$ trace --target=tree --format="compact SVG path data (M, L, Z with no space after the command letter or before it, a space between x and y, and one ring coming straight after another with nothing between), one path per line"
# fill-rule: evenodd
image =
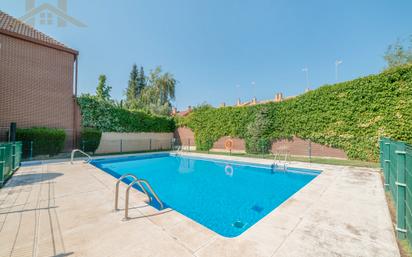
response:
M98 80L99 80L96 90L96 95L98 99L106 101L110 100L110 92L112 88L112 87L106 84L106 75L100 75Z
M132 105L134 101L136 101L139 95L140 95L140 91L138 83L139 83L139 74L136 63L134 64L131 71L130 76L128 83L128 86L126 92L126 102L127 106L131 106Z
M246 152L254 154L265 154L269 152L271 141L269 135L271 129L270 114L268 108L265 107L257 111L254 121L247 125L246 132Z
M389 68L401 65L408 63L412 63L412 35L409 42L409 46L404 46L404 45L400 39L399 39L393 44L389 45L386 52L385 53L384 58L387 63Z
M144 71L144 69L141 65L140 70L140 71L138 75L137 85L138 91L138 95L142 94L141 93L147 85L146 79Z
M162 73L161 67L157 67L154 71L151 71L147 80L147 85L144 86L141 92L136 108L146 110L146 111L161 115L168 115L171 111L172 106L171 101L175 100L175 87L177 82L174 77L171 73ZM145 81L146 84L146 78Z
M177 82L174 78L173 75L167 72L163 74L162 73L161 67L157 67L150 75L150 80L151 86L155 87L157 89L159 96L159 104L162 105L175 99L175 86Z

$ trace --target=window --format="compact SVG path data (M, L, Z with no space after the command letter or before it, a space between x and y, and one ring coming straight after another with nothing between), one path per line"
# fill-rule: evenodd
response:
M50 25L53 23L53 14L49 12L43 12L41 13L40 14L40 24L45 25L45 24Z

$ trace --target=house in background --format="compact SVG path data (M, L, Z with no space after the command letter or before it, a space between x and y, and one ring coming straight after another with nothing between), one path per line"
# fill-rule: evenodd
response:
M33 26L37 23L43 25L55 25L58 27L65 27L69 23L76 26L81 27L86 27L86 25L81 22L68 14L67 11L67 0L57 0L57 5L55 6L48 3L43 3L37 6L35 0L26 0L26 14L19 19L24 22Z
M77 63L78 51L72 49L0 10L0 141L5 139L10 122L16 122L18 128L39 127L61 128L65 130L67 135L66 148L73 147L76 143L77 136L80 128L80 112L76 101L77 85Z

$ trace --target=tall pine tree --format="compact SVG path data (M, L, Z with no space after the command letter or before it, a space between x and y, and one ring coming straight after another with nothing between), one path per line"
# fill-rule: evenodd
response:
M145 76L144 69L141 65L140 70L140 72L138 78L138 94L139 96L147 85L146 77Z
M139 74L138 69L136 64L134 64L131 71L127 89L126 94L126 104L130 106L133 102L137 100L138 96L140 95L139 82Z

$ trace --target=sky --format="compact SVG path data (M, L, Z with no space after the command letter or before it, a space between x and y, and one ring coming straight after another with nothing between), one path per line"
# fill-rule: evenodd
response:
M215 106L224 102L228 105L234 104L239 97L244 102L255 96L260 100L272 99L278 91L287 96L302 94L307 87L314 89L320 86L380 72L385 68L383 56L388 46L399 38L406 40L412 33L412 1L408 0L253 0L125 0L121 1L97 0L68 0L68 14L87 25L84 29L71 25L61 28L54 25L41 25L37 23L35 27L66 45L79 51L79 78L78 85L80 93L94 93L99 74L105 74L112 88L112 97L119 100L123 98L132 65L144 66L146 73L158 66L173 74L178 81L174 105L181 110L207 102ZM0 0L0 10L18 18L25 14L25 0ZM56 5L57 0L36 0L36 4L48 3ZM341 60L338 70L338 77L336 81L336 60ZM309 84L307 83L304 68L308 69Z

